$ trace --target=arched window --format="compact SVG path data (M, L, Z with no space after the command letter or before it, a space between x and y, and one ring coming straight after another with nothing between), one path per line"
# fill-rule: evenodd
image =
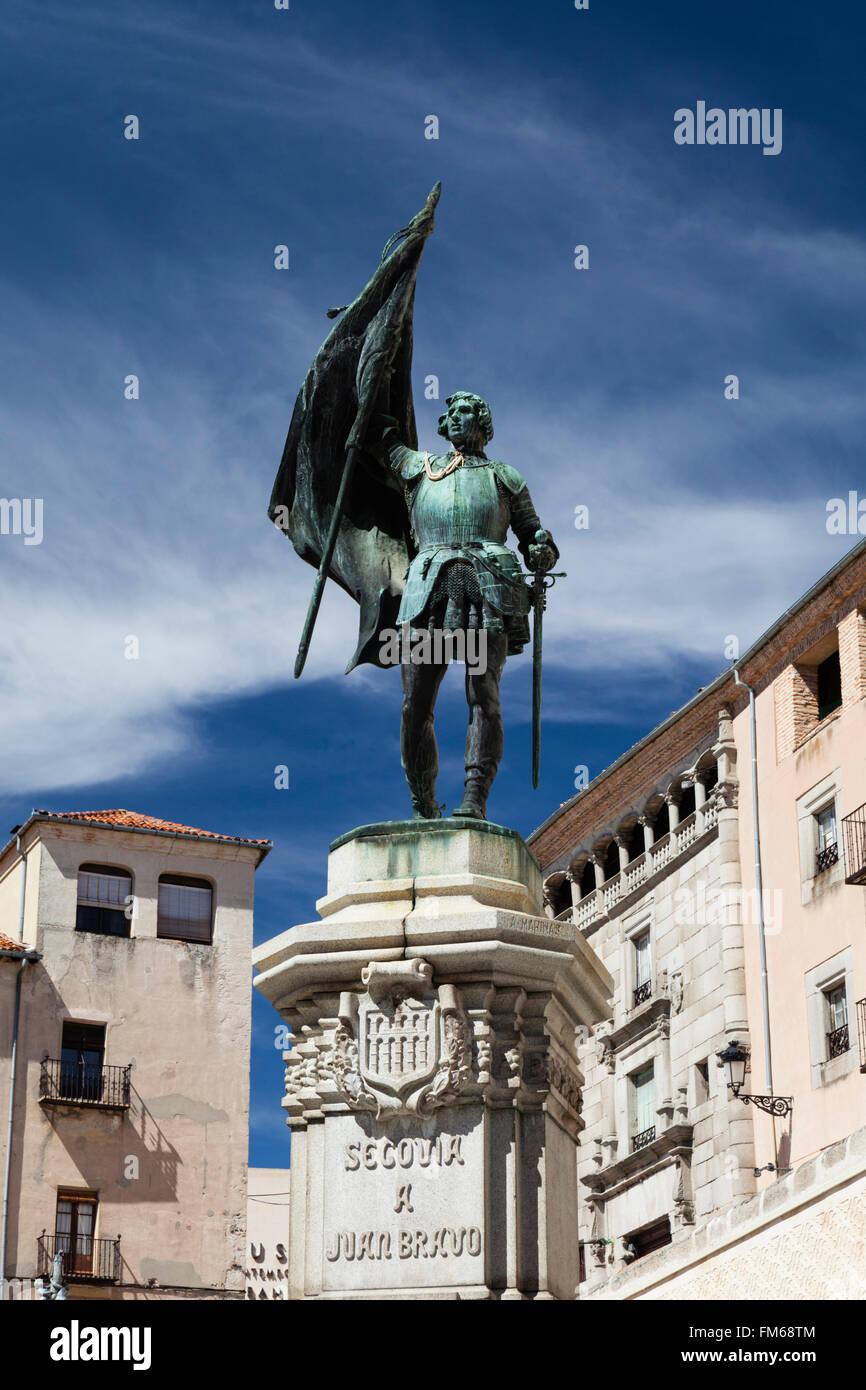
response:
M594 864L588 858L581 873L579 882L581 899L594 891L596 887L596 881Z
M76 920L75 927L77 931L126 937L130 936L131 901L132 897L132 878L129 872L119 867L90 863L85 863L79 867Z
M608 844L605 852L603 864L605 882L616 876L620 872L619 853L618 847L615 840L611 839Z
M702 768L701 774L707 798L718 782L718 769L717 764L714 762Z
M654 834L654 840L659 841L670 832L670 825L669 810L667 802L662 802L656 815L653 826Z
M160 876L158 887L158 909L157 936L207 944L212 941L213 899L212 886L206 880L176 875L166 874Z
M554 916L556 917L572 907L572 901L571 884L564 874L552 876L548 883L548 891L549 899Z

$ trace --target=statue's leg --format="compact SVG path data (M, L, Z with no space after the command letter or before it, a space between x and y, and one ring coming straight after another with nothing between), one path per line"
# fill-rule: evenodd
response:
M434 717L436 698L448 663L433 664L427 663L418 665L407 664L400 667L403 693L401 724L401 761L410 789L414 818L430 819L441 817L441 810L434 798L438 768L438 751L434 728Z
M483 674L473 675L467 667L466 691L469 708L469 721L465 754L465 789L462 803L452 814L485 820L487 798L501 760L504 740L499 693L499 684L506 657L507 635L487 631L487 667Z

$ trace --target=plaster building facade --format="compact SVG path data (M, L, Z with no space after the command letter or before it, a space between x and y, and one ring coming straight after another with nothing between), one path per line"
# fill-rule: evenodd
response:
M866 675L866 543L861 543L774 624L743 657L551 816L529 840L545 874L547 910L586 937L615 979L614 1018L583 1038L579 1059L585 1078L580 1188L583 1296L625 1298L866 1297ZM734 1042L746 1058L745 1079L735 1094L737 1074L717 1056Z
M34 811L0 852L0 1104L12 1123L0 1133L0 1171L5 1172L2 1251L5 1297L23 1296L62 1253L70 1299L244 1298L250 1037L250 953L253 944L253 875L271 844L198 830L131 811L81 812Z
M250 1168L248 1172L247 1245L245 1277L246 1299L250 1301L287 1301L289 1297L289 1271L288 1267L290 1196L290 1170L278 1168Z

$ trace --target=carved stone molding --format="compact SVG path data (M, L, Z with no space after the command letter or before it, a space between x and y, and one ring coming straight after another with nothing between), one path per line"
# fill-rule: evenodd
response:
M665 1127L651 1143L636 1151L625 1152L619 1159L613 1158L607 1165L585 1174L580 1180L594 1196L596 1201L605 1202L622 1190L665 1166L680 1160L690 1163L693 1129L690 1124L675 1123Z
M571 1068L564 1064L557 1054L552 1051L548 1055L546 1069L546 1078L552 1088L558 1092L566 1105L578 1115L582 1114L582 1095L580 1086Z
M617 1028L611 1028L609 1033L599 1040L613 1053L645 1034L653 1034L663 1037L669 1036L669 1018L671 1007L671 999L665 994L656 994L652 999L629 1013L625 1020ZM609 1070L614 1068L609 1062Z
M684 994L684 986L683 975L681 971L674 971L669 978L668 986L671 1008L674 1014L679 1014L683 1006Z
M691 1165L682 1154L675 1159L675 1174L673 1188L673 1211L675 1225L682 1226L694 1224L695 1216L691 1177Z
M716 806L720 810L728 808L737 809L738 803L739 782L731 779L719 781L710 794L707 804Z

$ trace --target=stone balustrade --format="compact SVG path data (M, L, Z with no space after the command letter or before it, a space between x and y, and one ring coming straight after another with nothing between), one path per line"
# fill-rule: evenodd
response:
M588 894L572 907L558 915L558 920L571 920L579 930L584 930L601 917L610 913L616 905L642 887L689 849L703 836L716 828L718 820L718 807L714 800L689 815L673 830L653 844L651 848L630 862L616 875Z

